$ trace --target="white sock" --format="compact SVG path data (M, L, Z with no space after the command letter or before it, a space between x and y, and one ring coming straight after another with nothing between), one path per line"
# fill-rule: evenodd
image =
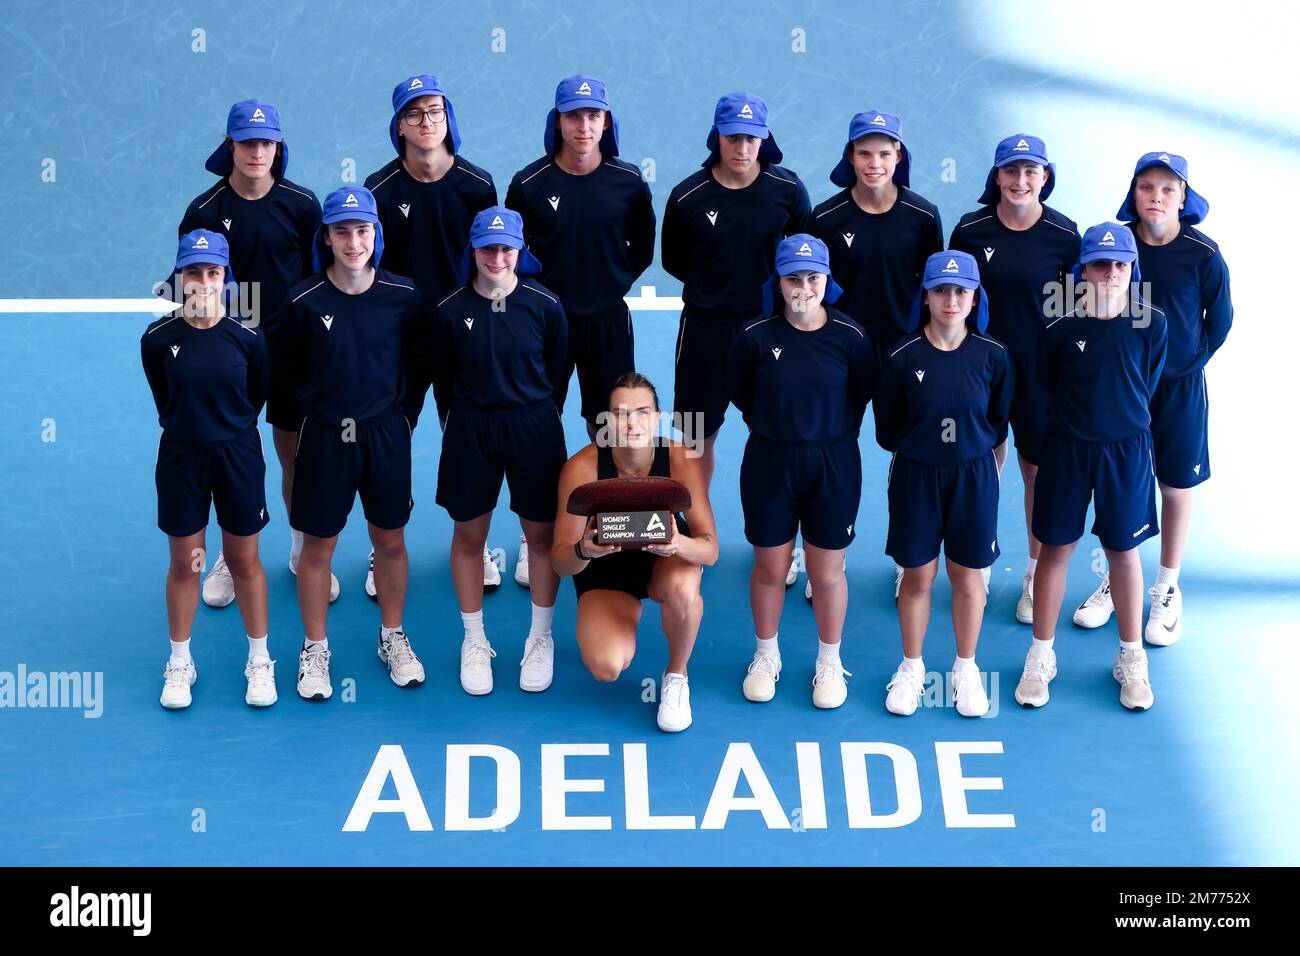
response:
M381 625L381 639L386 640L390 639L394 633L403 630L403 626L399 623L396 627L389 628Z
M756 637L757 653L771 658L780 659L780 653L778 643L779 632L768 639L764 639Z
M922 657L910 658L905 655L903 662L904 665L919 673L923 673L925 669Z
M1139 640L1131 642L1120 641L1121 654L1134 654L1142 650L1142 642L1139 638Z
M551 636L554 607L541 607L532 602L531 607L531 619L529 636Z
M967 658L956 656L952 670L954 674L966 669L977 669L974 656Z
M819 640L817 662L836 663L840 663L840 643L838 642L831 644L826 643Z
M1180 568L1170 568L1160 565L1158 568L1158 572L1155 584L1156 587L1177 586L1179 572Z
M480 608L480 611L467 613L462 611L461 615L464 627L464 640L479 643L487 643L486 635L483 622L483 612Z
M307 649L318 645L322 651L328 651L328 639L327 637L319 641L312 641L305 637L304 641L303 649Z
M302 532L291 529L291 549L290 554L292 558L296 560L300 555L303 549L304 537Z
M1035 638L1033 639L1031 647L1036 648L1042 651L1049 651L1053 649L1054 645L1054 635L1046 640L1042 640Z
M1026 564L1026 575L1031 577L1035 574L1038 561L1037 559L1029 558Z
M187 638L181 642L171 641L171 658L176 661L188 663L192 661L190 650L190 638Z
M249 661L258 656L269 657L268 646L268 637L264 635L262 638L255 638L248 636L248 655Z

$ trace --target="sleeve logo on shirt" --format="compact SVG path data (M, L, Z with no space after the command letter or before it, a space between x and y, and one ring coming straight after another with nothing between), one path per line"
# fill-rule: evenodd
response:
M919 382L923 381L925 370L914 370L914 374L915 374Z
M265 520L265 508L260 508L259 511L259 520Z
M779 360L782 352L782 349L778 347L773 347L771 350L776 360Z
M1076 340L1075 343L1081 353L1084 352L1086 344L1086 340Z
M398 206L399 210L400 210L404 217L409 218L410 204L404 203Z
M250 118L250 121L255 122L265 122L266 118L260 107L257 107Z
M985 252L986 258L986 262L991 261L992 256L995 251L995 247L984 247L983 251Z
M172 345L170 348L174 359L178 356L180 347L179 345Z
M558 206L561 196L552 196L548 197L548 201L554 211L558 211Z
M1196 476L1198 476L1201 469L1201 465L1199 463L1193 466L1193 471Z
M991 543L991 552L996 553L997 549L997 543L995 538Z
M473 317L467 317L463 320L468 330L472 330L474 319Z
M855 237L855 233L843 233L842 236L845 242L847 247L851 248L852 242Z
M712 225L716 225L716 223L718 216L718 211L714 210L715 211L707 211L706 216Z
M232 221L231 219L223 219L222 222L226 230L229 231L231 227Z
M321 315L320 318L328 332L330 330L334 319L334 315Z

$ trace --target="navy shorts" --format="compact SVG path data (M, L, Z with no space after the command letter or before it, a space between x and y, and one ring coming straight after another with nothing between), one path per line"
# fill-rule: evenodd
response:
M483 411L461 406L452 407L445 422L435 501L456 521L470 521L495 509L504 476L510 491L510 509L525 521L555 522L559 475L567 459L563 429L556 407L550 399L535 405L512 411Z
M623 302L606 313L568 317L570 358L564 379L566 388L576 365L581 396L581 415L589 424L596 425L599 413L609 410L609 397L615 380L622 375L635 370L633 325L630 310ZM556 404L563 408L565 396L560 395Z
M1049 395L1039 377L1037 353L1011 353L1013 369L1013 393L1009 416L1011 429L1014 433L1014 443L1018 454L1031 464L1039 465L1042 452L1042 446L1048 427L1048 413ZM999 436L999 444L1008 437L1004 433Z
M1151 425L1156 477L1164 485L1175 488L1191 488L1211 477L1208 444L1208 396L1204 368L1188 375L1173 379L1160 379L1150 402Z
M268 522L265 493L265 471L260 432L251 428L245 435L227 442L211 444L197 444L172 439L164 433L160 441L155 476L158 498L158 527L169 536L184 537L197 533L208 525L211 505L215 502L218 524L225 532L240 536L256 535Z
M746 445L740 471L741 499L747 540L756 547L778 547L792 540L800 530L805 544L828 550L844 549L852 542L862 487L861 455L855 435L821 442L781 445L751 434Z
M888 481L888 502L889 524L885 552L899 565L906 568L920 567L936 559L942 549L948 559L958 565L969 568L988 568L1001 553L997 543L997 527L1000 483L995 459L991 449L987 454L957 465L934 465L896 456L891 464Z
M629 594L641 601L648 597L648 589L659 556L641 549L629 549L591 560L584 569L573 577L575 592L578 598L589 591L598 590L613 590ZM689 527L680 513L676 518L678 533L689 536Z
M307 419L300 425L292 492L291 527L301 532L326 539L342 532L359 492L366 520L380 529L392 530L406 526L413 506L411 491L411 429L400 408L395 407L385 414L347 429Z
M1127 551L1159 533L1155 500L1155 480L1150 432L1145 431L1128 438L1110 442L1082 442L1049 434L1045 441L1036 481L1032 525L1033 535L1046 545L1070 545L1083 536L1089 501L1093 501L1095 515L1092 530L1106 549L1118 552Z
M730 400L725 370L733 341L750 319L740 319L734 316L722 318L694 311L688 307L682 311L676 347L673 411L681 415L682 429L693 441L713 436L722 426ZM697 434L695 414L702 416L702 434Z

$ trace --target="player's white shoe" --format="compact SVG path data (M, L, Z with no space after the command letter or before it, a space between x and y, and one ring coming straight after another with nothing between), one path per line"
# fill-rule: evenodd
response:
M493 688L493 678L490 659L497 655L485 638L481 641L463 640L461 651L460 681L466 693L476 696L490 694Z
M521 534L518 556L514 574L514 578L517 584L525 588L530 587L529 556L526 537Z
M1148 592L1152 601L1145 633L1145 639L1147 643L1158 646L1167 646L1175 643L1182 637L1182 601L1181 592L1175 584L1151 587Z
M339 598L341 589L338 579L331 571L330 578L330 589L329 602L334 603ZM297 577L297 555L291 554L289 564L289 568L292 574Z
M375 552L371 548L368 561L368 570L364 586L365 594L370 598L377 601L377 591L374 576L374 564Z
M321 642L307 641L300 653L299 670L297 682L297 691L300 697L309 700L326 700L332 696L332 688L329 671L330 651L322 646Z
M521 666L519 686L522 690L530 692L543 692L552 684L553 674L554 642L550 634L536 636L530 635L526 641Z
M1103 576L1097 588L1075 611L1072 618L1075 625L1083 628L1092 629L1104 626L1110 619L1114 612L1114 607L1108 574Z
M1139 650L1130 654L1122 650L1117 657L1112 672L1115 679L1120 685L1120 701L1123 706L1132 710L1147 710L1154 704L1154 694L1149 680L1148 659L1145 650Z
M778 656L756 652L750 665L742 686L744 697L751 702L767 702L773 699L782 664Z
M886 709L891 713L901 716L910 716L915 712L923 695L925 674L921 667L904 660L900 665L887 685Z
M485 547L483 551L483 569L484 583L483 585L485 590L494 590L500 586L501 582L501 575L489 549Z
M1040 707L1046 704L1050 698L1048 686L1057 674L1056 656L1053 649L1040 649L1036 640L1028 652L1020 681L1015 692L1015 701L1025 707Z
M954 704L959 714L965 717L982 717L988 712L990 705L980 673L976 667L971 666L953 670L950 675Z
M663 678L657 717L657 724L662 731L671 733L683 731L691 725L693 719L690 704L690 695L688 679L683 675L666 673Z
M1030 574L1025 574L1022 584L1022 592L1015 611L1016 620L1023 624L1033 625L1033 586L1034 576Z
M392 682L401 687L421 686L425 679L425 672L421 662L412 649L407 635L400 629L392 632L386 640L381 629L377 652L380 660L387 665Z
M832 709L840 707L847 699L847 685L845 677L853 675L844 669L840 662L818 660L815 669L812 698L813 705L821 709Z
M190 688L197 680L197 671L192 661L184 662L177 661L169 657L164 674L164 686L160 700L162 706L169 709L183 709L189 707L192 701Z
M247 661L244 673L247 683L245 701L248 706L257 707L265 707L273 705L278 699L275 683L274 670L275 661L264 655L257 655Z
M798 573L798 567L797 558L792 560L785 579L785 586L788 588L794 585L797 579Z
M233 578L224 559L224 553L219 553L217 560L203 582L202 589L202 597L205 604L215 608L222 608L231 604L235 598L235 592Z

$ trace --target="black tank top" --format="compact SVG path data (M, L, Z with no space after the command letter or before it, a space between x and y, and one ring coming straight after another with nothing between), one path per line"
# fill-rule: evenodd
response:
M598 465L598 479L610 479L619 477L617 469L612 457L612 451L610 447L597 445ZM649 475L659 477L671 477L669 465L669 446L664 444L656 447L652 464Z

